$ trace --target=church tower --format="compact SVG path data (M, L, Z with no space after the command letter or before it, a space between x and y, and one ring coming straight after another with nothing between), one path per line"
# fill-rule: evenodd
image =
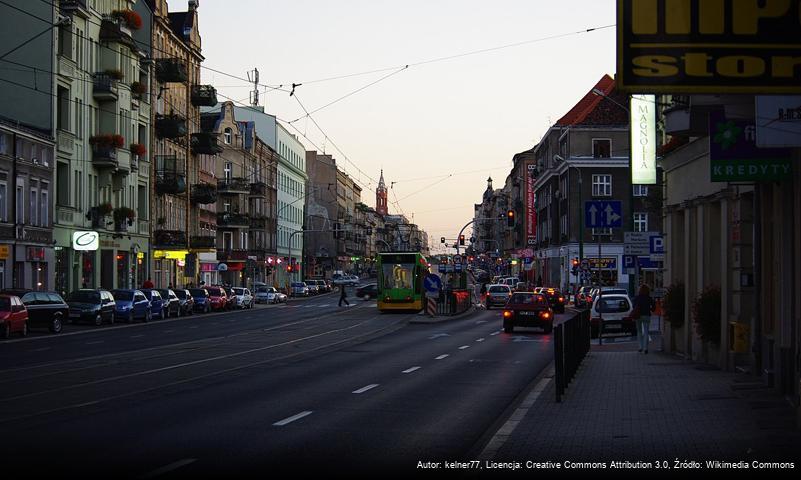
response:
M387 198L387 191L384 180L383 174L383 170L382 168L380 178L378 186L376 190L376 210L379 214L384 215L388 215Z

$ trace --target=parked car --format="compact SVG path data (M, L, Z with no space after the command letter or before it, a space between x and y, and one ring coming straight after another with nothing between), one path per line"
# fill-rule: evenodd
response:
M561 313L565 313L565 304L566 302L564 294L558 289L554 288L546 288L541 291L541 294L545 296L550 304L554 312Z
M367 300L377 298L378 294L377 284L375 283L364 285L356 289L356 297L363 298L361 299Z
M115 318L131 323L136 319L140 319L145 322L151 321L152 313L150 306L150 302L142 291L135 289L118 289L111 292L115 299Z
M286 302L286 295L280 292L274 287L259 287L256 294L256 303L268 303L273 304L278 303L282 303Z
M330 292L334 289L333 288L330 282L322 279L317 279L316 282L323 292Z
M228 302L228 296L226 291L220 287L215 286L211 287L206 287L207 292L208 290L210 306L211 310L223 310L227 308Z
M2 332L3 338L9 338L12 333L20 332L22 336L27 336L28 332L28 312L25 306L19 297L15 295L2 294L0 297L0 332Z
M596 298L591 309L591 337L597 337L601 326L603 327L603 332L627 332L632 335L636 335L636 324L635 320L631 319L631 313L633 306L631 300L627 294L609 293L603 292L600 298Z
M305 282L293 282L290 286L290 292L291 296L295 297L302 296L309 296L309 289Z
M202 313L207 313L211 311L211 307L210 294L206 288L197 288L195 289L190 289L189 291L192 297L194 302L193 307L194 311Z
M173 289L158 289L158 293L159 292L164 302L164 308L166 317L175 316L180 316L181 314L180 301L177 296Z
M47 328L53 333L60 333L69 315L69 307L60 295L54 292L39 292L26 289L8 289L1 292L4 294L15 295L19 297L25 306L28 313L28 328Z
M179 301L180 315L191 315L194 311L194 299L192 295L189 290L183 289L175 289L174 292Z
M513 333L515 326L528 327L539 327L543 329L546 334L552 332L554 315L550 304L544 295L527 292L515 292L511 296L504 307L503 314L503 329L505 333Z
M225 309L229 310L233 309L236 305L236 295L233 289L233 287L229 286L218 286L225 294L226 298Z
M323 292L320 292L319 287L316 282L317 281L309 280L305 280L304 282L308 288L309 290L309 294L312 295L316 295Z
M141 292L146 296L150 303L152 318L158 318L163 320L166 316L165 311L165 301L162 297L158 290L154 289L141 289Z
M247 308L254 308L255 300L249 289L245 288L237 287L232 287L235 294L235 306L242 309Z
M69 315L68 322L72 322L89 321L100 327L105 320L113 325L115 318L115 313L116 305L115 300L110 292L104 289L81 289L71 292L67 297L66 302L69 307Z
M581 286L575 296L574 305L577 307L585 307L589 305L590 293L593 287L589 286Z
M495 284L487 286L486 307L489 311L494 305L505 305L511 295L511 289L508 285L502 284Z

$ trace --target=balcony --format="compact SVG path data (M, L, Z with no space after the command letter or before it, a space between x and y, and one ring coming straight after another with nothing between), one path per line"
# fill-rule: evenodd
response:
M217 228L250 228L250 218L247 214L243 214L230 212L217 212Z
M191 103L195 106L205 106L212 107L216 106L218 102L215 88L210 85L193 85L191 89Z
M216 236L193 236L189 239L191 240L190 246L194 249L215 249L216 245Z
M227 178L229 179L218 180L217 190L220 195L229 195L248 194L250 191L250 186L247 179L240 177Z
M188 132L187 127L186 119L180 115L174 114L169 115L156 115L156 133L158 138L163 139L165 138L170 139L185 137Z
M155 71L157 80L161 83L182 83L188 80L187 68L183 60L175 58L163 58L156 60Z
M160 249L183 248L184 250L187 246L187 238L186 233L182 231L166 230L155 230L153 233L153 238L151 242L152 247Z
M255 182L250 184L250 193L249 191L250 196L259 197L266 197L267 189L266 183L262 182Z
M97 168L113 168L115 169L119 167L119 162L117 156L117 148L109 145L92 145L92 164Z
M155 191L157 195L162 195L166 194L179 195L186 193L187 184L186 180L186 176L183 172L169 171L156 171L156 176Z
M100 36L101 41L117 42L125 45L135 51L137 48L132 35L131 29L120 18L104 18L101 23Z
M60 0L59 5L62 14L68 15L72 15L76 14L83 18L89 18L89 11L87 7L87 0Z
M266 230L267 217L261 214L257 214L250 217L250 229L255 230Z
M215 155L220 153L223 151L223 147L218 143L218 134L207 132L199 132L191 134L191 148L193 154L198 154Z
M217 252L218 261L223 263L233 261L246 261L248 256L248 251L240 249L230 249L226 250L221 250Z
M190 195L192 203L197 204L211 204L216 202L218 197L217 194L217 189L214 185L203 183L198 184L193 184Z
M93 98L99 102L109 102L116 101L118 97L117 89L118 79L106 73L101 72L94 75L93 90Z

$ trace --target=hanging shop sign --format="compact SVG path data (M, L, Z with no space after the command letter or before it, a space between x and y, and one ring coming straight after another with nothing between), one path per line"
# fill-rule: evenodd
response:
M654 95L632 95L630 103L631 165L632 184L638 185L656 185L656 100Z

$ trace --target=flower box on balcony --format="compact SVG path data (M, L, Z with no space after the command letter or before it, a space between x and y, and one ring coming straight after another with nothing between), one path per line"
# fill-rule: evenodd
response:
M218 102L217 100L216 89L210 85L193 85L191 91L191 101L194 106L207 106L212 107L216 106Z
M186 66L182 60L175 58L162 58L156 60L155 72L157 80L162 83L182 83L188 81L188 75Z

